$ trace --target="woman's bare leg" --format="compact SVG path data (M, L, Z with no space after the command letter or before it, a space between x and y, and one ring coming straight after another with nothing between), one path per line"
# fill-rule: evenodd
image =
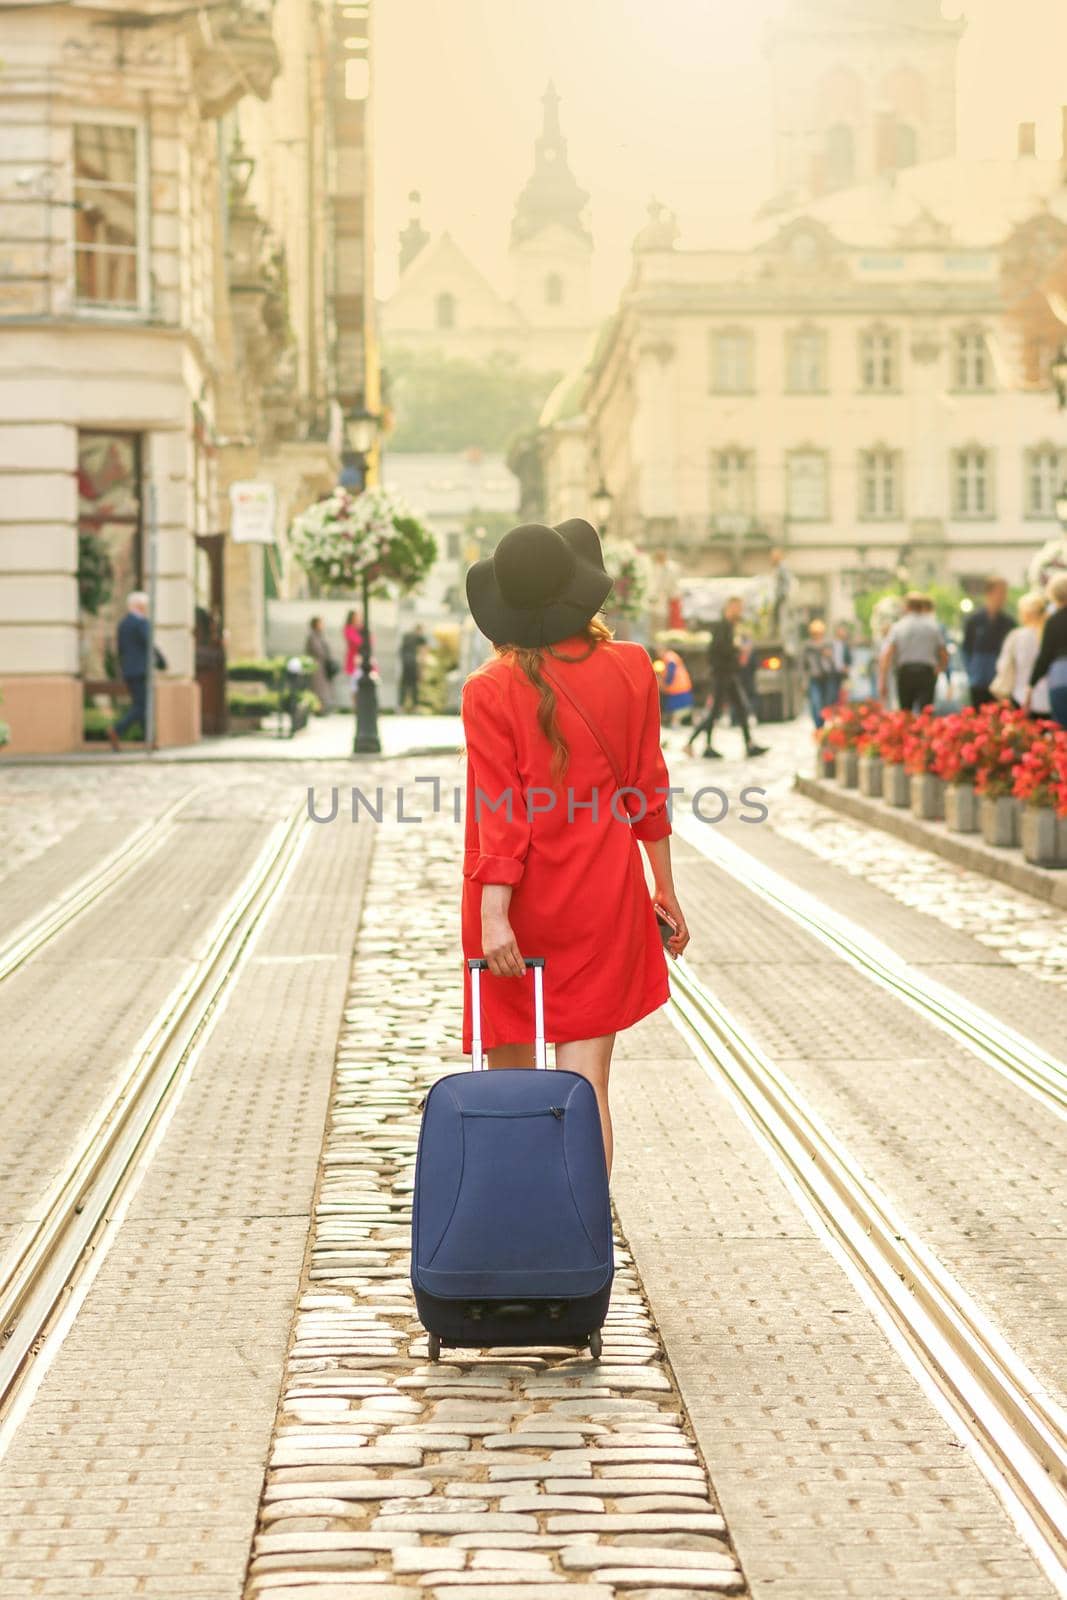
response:
M522 1043L495 1047L487 1051L486 1055L489 1068L533 1068L535 1064L535 1048L533 1043Z
M586 1040L565 1042L556 1045L556 1064L559 1069L577 1073L589 1080L596 1094L601 1121L607 1168L610 1177L613 1153L613 1136L608 1097L608 1084L615 1033Z

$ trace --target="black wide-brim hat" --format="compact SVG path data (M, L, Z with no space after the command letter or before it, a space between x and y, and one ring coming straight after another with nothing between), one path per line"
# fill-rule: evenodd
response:
M502 536L492 557L476 562L466 575L466 591L471 613L480 631L494 643L529 648L544 647L579 633L600 609L613 584L605 569L600 539L592 525L581 519L572 519L554 527L538 524L522 524Z

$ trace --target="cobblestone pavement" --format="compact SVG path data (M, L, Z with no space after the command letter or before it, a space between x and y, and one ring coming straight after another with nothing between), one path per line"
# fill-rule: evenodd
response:
M420 827L415 842L394 829L379 829L342 1035L314 1232L249 1575L248 1594L295 1600L310 1592L332 1600L361 1600L362 1594L417 1595L603 1600L620 1591L644 1600L741 1591L742 1581L625 1244L617 1241L618 1272L600 1365L571 1351L473 1352L430 1365L407 1280L411 1190L421 1097L434 1077L465 1065L455 1053L461 1000L456 934L456 841L453 829ZM410 941L405 955L397 953L397 926Z

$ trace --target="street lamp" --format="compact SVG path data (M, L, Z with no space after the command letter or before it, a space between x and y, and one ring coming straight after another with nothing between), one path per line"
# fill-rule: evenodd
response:
M378 754L381 749L378 727L378 702L377 689L372 677L370 618L369 574L365 567L361 576L362 600L362 636L360 666L355 695L356 722L352 754ZM341 476L342 485L362 492L366 483L367 456L374 447L381 419L376 414L362 407L344 418L344 430L347 449Z
M601 474L599 483L591 498L595 517L600 535L604 535L611 512L613 500L612 495Z
M1062 527L1067 527L1067 482L1060 487L1055 502L1055 512L1058 520Z
M1067 405L1067 344L1061 344L1051 364L1051 376L1057 396L1059 409L1063 410Z

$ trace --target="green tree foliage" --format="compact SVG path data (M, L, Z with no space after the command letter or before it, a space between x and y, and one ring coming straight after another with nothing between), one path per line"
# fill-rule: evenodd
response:
M530 372L510 356L499 352L482 363L436 353L396 349L387 358L391 400L398 422L386 448L402 452L445 452L476 448L489 452L504 452L516 434L533 427L559 375Z

